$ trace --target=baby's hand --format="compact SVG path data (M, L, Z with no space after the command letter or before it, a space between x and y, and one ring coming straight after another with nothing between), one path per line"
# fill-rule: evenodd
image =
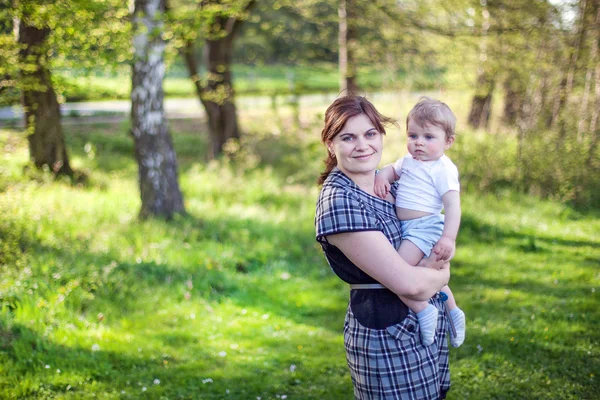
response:
M390 183L385 179L379 175L376 175L375 180L374 187L374 191L377 196L383 199L385 199L390 190Z
M447 261L453 256L455 249L455 241L448 237L442 236L438 241L434 247L432 251L437 256L437 260L442 260Z

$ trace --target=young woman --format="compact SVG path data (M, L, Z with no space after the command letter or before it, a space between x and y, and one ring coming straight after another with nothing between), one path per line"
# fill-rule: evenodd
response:
M450 385L444 304L437 292L449 282L449 263L436 263L427 259L423 261L424 268L415 268L404 261L395 250L400 246L401 228L395 213L394 198L397 186L392 187L386 199L377 198L374 191L376 169L380 162L383 146L384 124L392 121L381 115L365 97L347 96L336 99L327 110L321 138L327 149L326 169L318 180L322 186L316 209L316 236L332 269L341 279L350 284L350 301L344 327L344 341L356 399L444 399ZM434 343L428 347L422 346L416 315L400 300L399 296L421 301L428 301L440 310Z

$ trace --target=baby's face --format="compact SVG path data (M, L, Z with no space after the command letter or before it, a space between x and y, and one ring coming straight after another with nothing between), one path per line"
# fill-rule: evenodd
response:
M422 161L434 161L440 158L444 153L445 149L450 147L454 139L453 137L447 138L444 130L436 125L428 124L422 126L410 119L407 129L407 147L409 152L414 159Z

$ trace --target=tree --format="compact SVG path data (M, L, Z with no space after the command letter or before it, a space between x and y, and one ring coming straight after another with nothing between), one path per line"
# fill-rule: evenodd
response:
M142 204L139 217L162 216L169 218L176 213L184 213L183 197L179 189L176 154L168 130L163 103L164 98L163 83L165 69L163 60L165 44L162 37L165 13L165 0L135 0L133 15L133 31L134 58L132 69L132 91L131 95L132 109L132 127L131 131L135 144L135 152L139 170L139 181Z
M353 0L340 0L338 8L339 24L339 60L340 82L340 91L345 92L349 94L358 92L359 89L356 80L357 76L356 63L354 56L357 39L356 21L355 10Z
M19 7L18 22L18 37L17 42L20 46L18 57L20 73L19 78L22 95L22 103L28 135L30 157L35 166L39 168L46 166L56 174L74 175L70 166L62 130L60 108L52 83L50 67L48 39L52 29L44 23L43 15L44 1L38 2L17 3Z
M234 101L234 90L231 69L234 41L248 13L256 4L255 0L240 2L227 6L216 0L204 0L199 3L198 13L203 13L203 29L205 62L207 73L205 79L201 79L197 63L197 35L191 35L187 38L182 52L189 75L195 84L196 92L207 113L210 141L209 158L214 158L222 152L224 144L230 139L236 139L240 138L236 107Z

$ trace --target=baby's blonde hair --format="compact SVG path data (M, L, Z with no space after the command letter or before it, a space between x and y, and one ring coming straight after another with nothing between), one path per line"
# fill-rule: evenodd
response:
M406 122L408 130L408 123L412 120L421 126L432 124L441 128L444 130L447 138L455 135L456 117L449 107L444 102L427 97L422 97L408 114Z

